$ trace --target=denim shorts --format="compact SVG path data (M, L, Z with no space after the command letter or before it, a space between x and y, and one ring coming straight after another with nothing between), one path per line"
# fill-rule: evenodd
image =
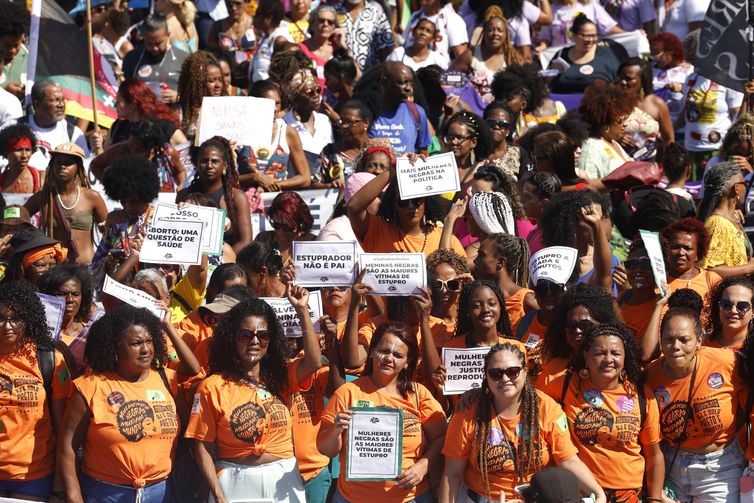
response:
M676 499L682 503L690 502L699 503L727 503L734 494L737 502L739 491L739 479L746 464L746 458L737 439L719 451L708 453L693 453L679 450L674 463L666 478L666 485L671 484L676 487ZM664 446L663 450L666 466L670 464L676 451L675 447Z
M139 489L134 488L122 485L113 484L99 480L82 473L80 476L80 483L85 503L176 503L172 491L172 486L169 479L164 480Z
M51 495L54 475L49 476L34 480L0 480L0 493L7 493L48 499Z

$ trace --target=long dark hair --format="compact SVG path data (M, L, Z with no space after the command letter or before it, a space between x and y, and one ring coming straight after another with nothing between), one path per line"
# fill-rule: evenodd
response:
M624 348L624 368L627 382L635 387L639 382L642 373L641 362L641 350L634 334L622 323L612 323L602 323L597 325L591 330L586 331L583 337L580 350L573 360L571 367L575 370L580 370L588 367L582 354L590 349L597 337L606 336L618 337L622 341ZM624 381L624 386L629 387Z
M403 342L408 347L407 363L407 367L400 372L397 379L397 388L401 395L404 399L408 398L409 393L412 389L413 384L412 380L416 370L419 352L415 337L411 334L406 323L390 321L379 326L373 336L370 344L369 353L363 374L365 376L370 376L373 372L373 367L372 354L380 343L383 337L388 334L392 334Z
M473 328L470 316L469 315L471 298L475 290L482 287L486 287L493 291L500 305L500 315L497 324L497 331L507 338L513 338L513 334L508 314L506 309L504 296L497 284L488 280L480 279L472 282L464 286L459 299L459 307L455 333L454 337L465 336L471 334Z
M734 286L739 286L748 289L752 292L752 298L748 300L754 304L754 282L746 276L736 276L727 278L721 282L708 293L707 302L708 315L706 317L706 327L710 340L717 340L722 334L722 325L719 310L719 303L722 297L723 292L728 288ZM751 334L751 324L749 332ZM747 335L747 339L751 338Z

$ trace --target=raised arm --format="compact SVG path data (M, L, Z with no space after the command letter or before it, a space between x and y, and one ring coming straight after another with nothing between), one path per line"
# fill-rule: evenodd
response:
M309 292L304 288L292 285L289 281L286 285L286 296L293 307L301 323L303 335L304 357L297 367L297 378L299 382L306 380L311 374L322 367L322 357L320 344L309 314L309 309L308 305L309 297Z
M370 214L367 211L368 206L377 198L381 196L382 190L395 178L394 168L381 173L367 183L355 194L351 198L347 204L348 216L357 239L362 240L365 238L369 225Z
M366 270L363 270L358 277L352 288L352 292L348 315L341 350L342 361L345 369L357 369L365 362L368 355L366 350L360 345L358 340L359 324L359 308L362 302L362 297L367 294L373 289L369 286L362 283Z

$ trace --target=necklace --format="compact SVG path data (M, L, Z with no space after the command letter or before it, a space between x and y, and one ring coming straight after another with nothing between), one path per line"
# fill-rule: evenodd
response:
M405 233L401 239L397 242L398 246L400 252L405 253L411 253L406 249L405 243L405 239L408 234L409 233ZM427 245L428 233L423 230L424 239L423 244L421 249L421 253L425 252L426 243ZM398 234L398 229L396 229L396 234Z
M57 196L59 203L64 210L69 211L73 210L77 205L79 203L80 197L80 186L77 186L77 193L76 198L72 206L68 207L64 204L61 196L59 191L58 191L56 187Z

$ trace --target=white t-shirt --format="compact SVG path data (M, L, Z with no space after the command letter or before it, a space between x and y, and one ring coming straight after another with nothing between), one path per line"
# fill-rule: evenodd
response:
M319 155L326 145L333 142L333 135L332 126L329 118L325 115L318 112L313 112L314 116L314 134L311 134L296 118L292 109L284 117L285 122L297 131L301 140L303 151Z
M664 20L661 19L661 30L675 34L681 41L689 34L688 24L694 22L699 22L703 21L711 0L679 0L672 5L671 9L664 12Z
M43 128L36 125L33 114L28 121L31 128L35 133L37 137L37 149L30 159L29 165L41 171L46 170L50 160L50 151L62 143L67 143L71 142L76 144L84 150L86 158L90 155L89 147L82 131L78 127L74 126L70 139L68 133L68 125L65 119L58 121L52 128Z
M730 110L741 107L743 99L743 94L715 83L697 73L692 73L684 86L683 92L685 101L685 106L684 110L686 122L684 144L687 149L694 152L709 151L719 149L722 143L722 139L731 125Z
M653 67L653 87L654 93L665 101L668 106L671 119L674 123L682 112L684 105L684 96L683 91L673 92L666 87L668 84L675 83L685 84L688 78L694 71L694 66L687 62L684 62L677 66L666 70L655 67Z
M510 19L508 19L510 35L514 46L519 47L531 45L530 26L536 23L541 13L540 9L527 0L524 3L521 16ZM459 14L466 24L467 33L470 39L478 23L476 12L471 9L467 0L464 1L459 10Z
M432 65L439 65L443 70L447 70L450 63L448 57L431 50L429 55L425 60L416 62L414 59L406 55L405 47L396 47L391 54L387 57L387 61L399 61L410 67L415 71L421 68Z
M23 109L20 102L16 96L0 87L0 129L13 124L23 115Z
M421 19L428 19L435 23L438 33L438 38L434 45L434 50L448 58L450 57L450 48L467 43L469 41L464 20L454 10L450 2L441 9L439 13L433 16L429 16L425 15L423 10L416 11L410 17L403 34L405 42L404 46L409 48L413 43L413 38L412 31Z
M551 47L570 45L572 42L572 35L570 31L574 20L578 14L583 13L592 21L597 25L599 35L605 35L618 25L618 24L596 0L593 0L585 4L578 2L573 5L553 5L553 23L548 26L543 26L540 30L539 34L542 39L548 42Z
M280 36L291 43L295 42L288 29L288 22L282 21L280 25L268 36L260 39L256 52L253 58L250 70L252 82L269 78L268 72L274 48L274 43Z

